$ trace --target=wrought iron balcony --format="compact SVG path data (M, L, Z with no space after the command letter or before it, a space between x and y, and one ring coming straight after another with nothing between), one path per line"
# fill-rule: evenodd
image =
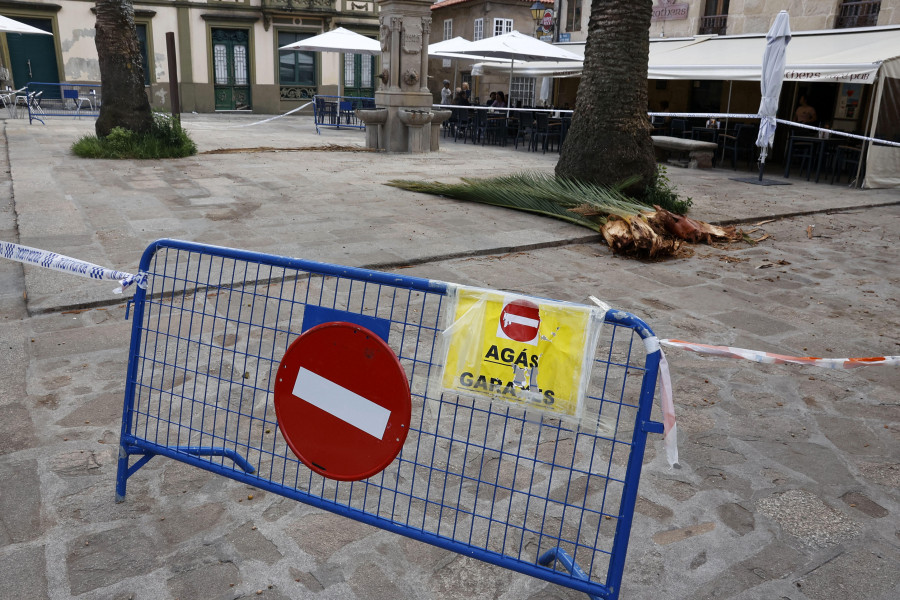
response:
M698 34L701 35L726 35L727 19L727 15L714 15L712 16L705 16L700 18L700 22Z
M877 21L881 3L881 0L866 0L864 1L847 1L843 2L840 8L840 12L835 23L835 28L843 28L868 27L877 25Z

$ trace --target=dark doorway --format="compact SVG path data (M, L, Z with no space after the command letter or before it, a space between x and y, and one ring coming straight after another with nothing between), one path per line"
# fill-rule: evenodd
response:
M50 36L37 34L26 34L6 33L10 59L10 65L13 83L16 88L20 88L31 82L59 83L59 75L54 38ZM52 33L52 20L35 18L16 18L16 20L39 29Z

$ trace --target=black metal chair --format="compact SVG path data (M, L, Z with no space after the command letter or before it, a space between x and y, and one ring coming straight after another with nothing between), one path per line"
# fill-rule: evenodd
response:
M732 169L736 170L738 161L742 157L746 158L748 165L748 169L752 167L756 147L755 143L758 135L758 127L750 124L737 124L734 135L724 134L719 135L719 139L722 145L723 157L730 151L731 155Z
M848 176L848 182L852 181L859 169L859 165L861 158L861 148L857 146L852 146L842 145L837 147L834 159L834 164L832 172L831 185L837 181L839 184L841 176L846 172Z
M684 119L672 119L670 123L670 136L680 138L684 137L685 132L689 131L688 121Z
M561 138L561 131L562 127L560 122L550 122L549 113L536 113L535 118L535 125L531 140L532 150L536 152L539 141L543 152L546 153L548 147L552 147L554 139L558 148Z
M808 181L810 179L812 166L815 156L815 148L813 142L799 140L795 139L794 131L791 131L788 143L784 178L790 178L790 170L794 163L799 161L800 167L800 175L802 176L805 170Z
M486 120L482 145L486 143L501 145L506 145L507 129L507 120L505 115L495 114L486 115Z
M472 127L474 126L474 119L469 108L452 109L458 112L458 118L455 132L454 141L458 141L461 135L464 143L469 135Z
M527 138L528 141L528 146L530 147L532 133L534 126L534 112L520 112L517 119L516 128L514 135L514 148L518 149L518 145L521 139L523 146Z

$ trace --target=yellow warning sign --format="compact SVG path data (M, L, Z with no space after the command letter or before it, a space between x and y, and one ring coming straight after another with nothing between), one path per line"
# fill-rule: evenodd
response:
M488 290L458 287L455 306L451 306L452 323L444 332L447 347L441 386L446 390L462 394L499 399L566 416L580 418L585 390L589 379L593 353L603 316L602 310L593 307L514 295Z

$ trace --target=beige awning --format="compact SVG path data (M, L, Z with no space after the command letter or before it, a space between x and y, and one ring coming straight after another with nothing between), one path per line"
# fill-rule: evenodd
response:
M800 32L792 32L792 39L786 50L785 81L823 81L872 83L883 61L900 56L900 26L887 27ZM739 36L712 36L699 43L681 47L666 53L651 53L647 77L653 79L732 80L760 81L761 59L765 45L765 33ZM651 40L651 48L660 43Z
M823 81L872 83L879 68L884 61L900 56L900 26L800 32L792 32L792 40L787 49L785 81ZM690 38L664 39L651 39L648 67L648 79L666 79L759 81L762 57L765 45L765 33L735 36L697 36ZM532 62L517 67L517 76L578 76L584 63L572 62L550 63ZM484 62L473 66L473 74L483 74L507 69L507 63ZM560 44L567 49L583 56L584 44Z

